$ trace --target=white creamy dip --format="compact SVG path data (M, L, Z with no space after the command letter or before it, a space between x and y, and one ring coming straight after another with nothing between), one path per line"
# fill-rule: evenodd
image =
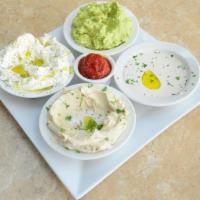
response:
M112 91L106 87L99 88L91 84L86 84L86 85L74 89L66 90L48 109L49 116L48 119L48 126L57 137L59 143L67 149L73 150L79 152L85 152L89 153L101 151L106 149L110 149L120 136L126 128L128 115L128 111L123 102L118 97L114 95Z
M143 51L136 53L129 59L124 67L123 73L124 81L131 91L144 96L156 98L164 98L168 97L172 95L178 95L183 92L187 92L186 87L190 78L196 76L193 71L191 71L183 59L179 56L171 52L165 50L151 49L147 49Z
M34 37L32 34L27 33L17 38L17 40L12 43L5 48L0 51L0 80L4 81L5 84L9 86L14 90L26 93L33 92L39 92L49 90L56 86L60 84L64 84L68 80L70 76L70 68L71 62L69 59L70 51L60 43L54 38L48 35L45 35L39 38Z

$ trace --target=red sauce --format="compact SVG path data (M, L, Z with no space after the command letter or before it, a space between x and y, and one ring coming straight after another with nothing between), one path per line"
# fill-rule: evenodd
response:
M98 54L92 53L80 59L80 61L78 67L80 74L87 78L92 79L100 79L106 77L111 71L111 65L109 61L109 60L102 56Z

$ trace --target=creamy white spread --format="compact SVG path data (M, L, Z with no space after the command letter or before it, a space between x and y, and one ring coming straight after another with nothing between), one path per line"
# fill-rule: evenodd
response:
M0 80L4 81L10 87L15 90L26 92L40 92L44 90L48 90L55 86L59 84L64 84L68 79L70 75L70 68L71 62L69 59L70 51L60 43L53 37L47 35L37 38L31 34L27 33L17 38L17 40L12 43L5 48L0 51Z
M48 126L53 132L57 137L59 143L67 149L73 150L79 152L96 152L112 148L113 145L124 131L127 123L128 111L123 102L111 91L106 87L99 88L90 84L74 89L66 90L48 109L49 114L48 121Z
M189 81L188 80L196 76L194 72L190 70L186 63L181 57L177 55L172 52L162 50L154 49L148 49L134 54L133 54L131 58L127 61L127 63L124 67L123 74L124 80L127 85L130 89L134 93L149 97L158 98L164 98L169 97L172 95L178 95L182 93L187 91L186 87ZM191 80L189 84L194 84Z

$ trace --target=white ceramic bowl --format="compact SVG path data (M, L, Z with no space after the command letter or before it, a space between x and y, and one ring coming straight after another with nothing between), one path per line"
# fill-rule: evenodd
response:
M94 49L91 49L87 48L80 45L75 42L71 35L71 29L73 20L78 13L81 7L83 7L87 5L88 4L84 4L72 11L67 17L64 24L63 29L64 36L67 42L72 48L81 53L86 53ZM124 8L125 10L127 15L131 18L134 30L133 33L127 42L120 45L120 46L107 50L98 51L104 54L111 55L119 54L120 53L126 49L134 44L139 34L139 25L138 21L136 17L130 10L125 7ZM96 3L102 3L106 1L104 1L100 1Z
M135 101L142 104L152 106L167 106L176 104L181 102L190 96L197 88L199 86L200 74L199 64L196 58L186 49L178 45L172 43L162 42L155 42L153 43L143 43L132 47L125 51L119 58L116 63L114 78L117 85L120 89L122 91L130 98ZM123 76L124 72L123 73L124 68L126 65L128 60L135 54L150 49L155 49L167 51L173 53L179 57L189 68L190 72L192 71L197 75L194 77L191 75L184 89L188 89L183 91L179 94L175 95L171 95L170 97L162 98L148 97L140 94L131 90L126 84Z
M124 131L118 139L111 149L102 151L95 153L77 153L73 151L65 149L64 147L57 142L56 143L54 132L53 134L47 126L48 114L48 112L46 108L50 106L60 95L62 95L63 91L61 91L52 96L44 105L41 111L41 113L39 119L39 124L40 132L43 138L49 146L57 152L67 157L68 157L80 160L89 160L101 158L113 153L119 149L124 145L126 144L126 143L132 135L134 131L136 123L136 113L133 105L130 101L124 94L117 90L109 86L104 85L100 84L97 84L96 87L104 88L106 86L108 90L110 90L118 97L124 102L129 112L127 126ZM67 87L69 89L77 88L88 83L81 83L83 84L78 84Z
M115 67L115 63L114 59L110 56L102 54L103 53L95 52L89 52L84 54L83 54L78 57L77 58L75 61L74 66L74 70L76 75L77 75L81 82L87 82L95 84L95 83L100 84L109 84L114 73ZM106 77L99 79L89 79L80 74L78 67L78 65L80 61L80 59L86 56L91 53L96 53L103 56L104 57L110 62L111 66L111 71Z
M52 89L46 91L38 92L29 92L25 93L20 91L13 90L12 87L11 87L1 80L0 81L0 87L5 91L10 94L14 95L15 96L26 98L38 98L48 96L57 92L70 83L74 76L74 73L72 69L72 72L68 74L68 78L66 80L63 84L59 84L55 85ZM69 54L68 53L68 58L70 65L71 68L73 63L75 59L73 55L69 49L68 48Z

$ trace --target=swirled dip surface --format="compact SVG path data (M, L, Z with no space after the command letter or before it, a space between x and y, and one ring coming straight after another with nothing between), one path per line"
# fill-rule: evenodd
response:
M127 16L123 7L116 2L110 2L106 3L91 3L81 8L77 15L74 19L72 25L72 29L71 33L73 38L75 42L87 48L98 50L102 50L111 49L120 45L123 43L127 42L131 35L133 31L133 27L131 19Z
M95 152L111 148L123 132L125 128L127 123L128 111L123 102L116 96L106 87L100 88L89 84L75 89L67 90L50 106L49 113L48 126L53 132L57 136L58 142L66 148L80 152Z
M17 40L12 43L2 50L0 52L0 79L13 89L16 90L27 93L28 92L39 92L52 89L56 85L65 83L68 78L69 78L70 72L69 50L61 44L54 38L48 35L44 35L43 37L37 38L32 35L27 33L17 38Z

